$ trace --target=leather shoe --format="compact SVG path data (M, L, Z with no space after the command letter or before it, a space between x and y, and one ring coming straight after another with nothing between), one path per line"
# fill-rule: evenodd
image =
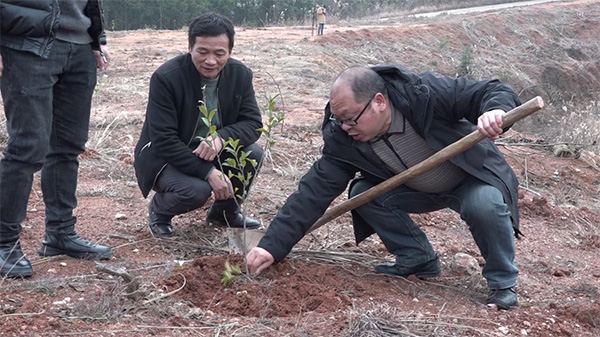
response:
M0 246L0 276L10 278L29 277L33 275L33 270L30 262L24 255L21 248L20 243L11 244L3 243Z
M109 259L113 254L112 249L109 247L91 242L79 236L73 229L66 230L62 229L55 232L47 232L40 248L39 253L42 256L48 256L65 255L76 258L93 260L100 259Z
M156 237L168 237L173 236L173 229L172 225L170 221L165 221L160 219L152 209L152 201L149 204L149 227L152 235Z
M518 301L517 297L516 288L511 286L510 288L500 289L491 289L487 300L487 304L495 304L498 309L509 310L513 308L518 305Z
M408 267L397 264L380 264L375 266L376 272L389 275L396 276L404 277L405 278L413 274L419 278L425 279L426 278L430 278L438 276L441 274L441 270L438 257L435 258L435 259L413 266Z
M217 211L213 203L207 213L207 222L222 226L227 226L233 228L244 228L244 221L247 229L256 229L260 227L261 223L257 220L248 217L244 217L242 213L238 211L233 212L228 214L226 211Z

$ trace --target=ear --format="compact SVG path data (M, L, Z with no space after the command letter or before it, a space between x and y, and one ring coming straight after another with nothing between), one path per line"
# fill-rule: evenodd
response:
M373 100L374 106L375 104L375 109L379 112L383 112L386 110L387 106L387 100L385 96L381 93L377 93L374 97Z

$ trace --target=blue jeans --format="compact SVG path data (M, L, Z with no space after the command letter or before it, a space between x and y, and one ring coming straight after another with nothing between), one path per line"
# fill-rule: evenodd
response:
M324 23L319 23L318 26L318 34L316 35L323 35L324 25Z
M9 139L0 162L0 229L15 228L20 231L20 225L25 219L27 205L33 182L33 174L41 169L41 183L46 212L46 231L54 231L74 226L76 220L72 211L77 206L76 189L79 163L78 155L84 151L88 135L91 101L96 83L96 61L90 45L81 45L55 40L49 58L44 59L32 53L19 51L4 47L1 50L4 67L1 79L1 90L5 109L7 130Z
M356 209L356 213L373 228L390 252L396 256L396 263L405 266L414 266L434 259L437 255L425 234L407 213L425 213L449 207L460 214L461 218L467 223L475 241L486 263L481 274L487 279L489 288L500 289L515 286L518 275L518 269L514 263L515 249L512 224L510 214L499 190L472 176L466 179L456 188L446 193L436 194L415 191L403 185ZM360 179L352 187L350 196L356 195L376 185L365 179Z
M205 180L198 177L190 176L183 173L170 165L167 165L160 174L154 187L156 192L151 201L153 210L160 220L167 222L176 215L186 213L201 207L207 202L211 195L212 189L209 183ZM255 160L260 163L263 153L263 149L257 144L252 144L242 149L245 151L252 151L248 157ZM247 193L250 186L244 187L243 183L236 178L231 178L231 182L234 190L237 190L236 195L241 195L245 188ZM244 169L244 177L251 173L251 182L256 176L259 168L253 168L249 163ZM223 163L228 158L234 158L231 154L226 151L222 151L217 160ZM222 167L225 172L232 170L234 174L237 174L237 170L227 166ZM238 203L244 202L238 196ZM217 201L222 205L226 201ZM216 168L219 169L218 164L215 163Z

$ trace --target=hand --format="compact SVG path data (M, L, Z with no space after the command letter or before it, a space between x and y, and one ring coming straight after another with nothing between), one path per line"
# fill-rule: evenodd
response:
M229 199L233 197L233 191L231 183L229 178L219 170L215 168L209 174L207 180L211 187L216 200L225 200Z
M207 161L213 161L221 150L223 146L222 140L219 136L214 137L211 135L201 142L198 146L193 152L198 157Z
M246 259L247 264L251 275L257 275L274 263L274 258L269 252L264 249L259 247L255 247L247 254Z
M100 46L101 50L94 50L93 52L95 56L97 64L97 68L101 71L104 71L108 69L110 60L110 55L109 51L107 47L103 45Z
M0 77L2 77L3 65L1 53L0 55Z
M495 109L487 112L482 115L478 118L478 122L477 126L479 131L484 135L492 140L496 140L499 134L503 132L502 126L503 122L504 111L499 109Z

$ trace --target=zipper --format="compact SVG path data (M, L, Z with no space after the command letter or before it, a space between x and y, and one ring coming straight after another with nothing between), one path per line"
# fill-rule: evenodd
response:
M223 121L220 107L219 94L219 87L217 83L217 111L219 118L220 123L219 126L223 127L224 124ZM220 79L219 77L219 81L220 83Z
M58 2L57 0L53 1L52 10L52 14L51 19L49 23L49 28L50 34L45 40L40 51L40 55L41 57L44 53L51 39L52 35L52 28L55 22L56 18Z
M153 181L153 183L151 188L153 189L156 184L158 178L162 172L166 167L169 164L165 163L158 172L155 177Z
M138 154L138 156L140 156L144 150L145 149L150 147L151 145L151 141L150 141L144 145L140 150Z
M408 169L408 167L399 155L395 150L389 140L387 135L383 135L382 138L384 142L396 157L405 168L407 171Z
M199 107L199 105L197 110L198 112L198 117L193 130L192 136L188 142L187 143L188 148L189 146L194 139L195 138L199 123L200 123L201 119L201 112ZM202 98L205 99L205 97Z

